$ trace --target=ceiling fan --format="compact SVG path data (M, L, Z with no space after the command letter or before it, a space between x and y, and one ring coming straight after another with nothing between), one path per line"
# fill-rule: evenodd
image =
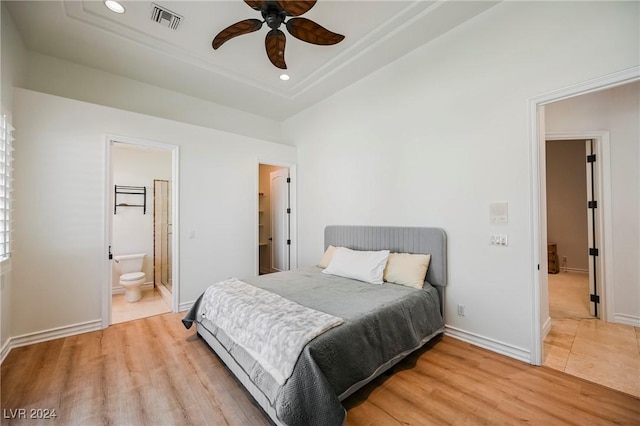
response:
M283 69L287 68L284 57L284 53L286 42L285 33L278 28L284 23L289 33L296 38L305 42L318 45L331 45L336 44L343 40L344 36L330 31L316 23L300 16L309 11L315 4L317 0L300 1L294 0L244 0L246 4L255 10L261 12L263 20L255 19L247 19L236 23L220 31L213 40L212 45L213 49L217 49L227 41L235 37L260 30L264 22L272 29L266 34L265 44L267 55L274 66Z

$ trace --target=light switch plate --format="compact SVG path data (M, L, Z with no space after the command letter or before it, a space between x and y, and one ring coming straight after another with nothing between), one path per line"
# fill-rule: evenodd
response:
M491 233L490 235L489 233L490 239L490 245L504 246L508 246L508 235L506 234L501 234Z

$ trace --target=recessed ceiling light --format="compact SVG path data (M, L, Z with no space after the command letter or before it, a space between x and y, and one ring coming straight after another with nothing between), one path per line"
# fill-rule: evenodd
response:
M107 0L103 2L107 8L116 13L117 13L121 14L125 12L125 8L118 2L114 0Z
M286 81L290 79L290 76L287 74L281 74L279 78L284 81Z

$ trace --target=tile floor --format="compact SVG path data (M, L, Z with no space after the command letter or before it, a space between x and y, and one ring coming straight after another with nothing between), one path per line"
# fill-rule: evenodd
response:
M165 301L157 288L143 290L142 297L139 301L132 303L127 302L124 298L124 294L117 294L112 296L112 324L124 322L147 317L157 315L164 313L171 312L171 307Z
M563 272L549 275L549 304L552 324L551 329L544 342L544 350L545 356L544 365L635 396L640 397L640 328L619 324L603 322L589 315L588 292L588 280L587 275L573 272Z

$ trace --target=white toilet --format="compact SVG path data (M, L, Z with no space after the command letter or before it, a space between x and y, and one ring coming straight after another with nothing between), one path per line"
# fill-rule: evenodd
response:
M119 284L125 288L125 300L128 302L135 302L141 299L142 296L141 287L145 282L145 274L142 270L143 262L145 256L144 252L139 254L121 255L113 256L116 268L120 274Z

